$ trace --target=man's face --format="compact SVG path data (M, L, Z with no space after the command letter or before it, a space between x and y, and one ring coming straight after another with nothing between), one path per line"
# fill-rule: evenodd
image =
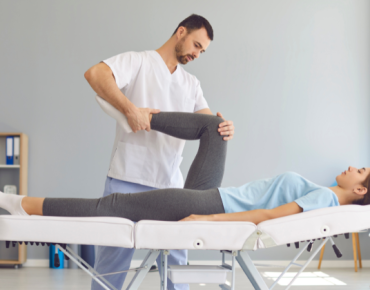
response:
M179 39L175 47L176 56L179 63L186 64L194 59L199 57L200 54L205 52L209 45L211 40L209 38L206 29L203 27L197 30L193 30L189 35L184 27L180 27L178 30L177 35Z

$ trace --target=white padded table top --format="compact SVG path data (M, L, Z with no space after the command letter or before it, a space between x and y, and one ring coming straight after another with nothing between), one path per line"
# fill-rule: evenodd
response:
M134 223L128 219L109 217L81 217L77 218L73 217L25 216L0 215L0 240L7 241L26 241L45 242L67 244L81 244L110 246L125 247L130 248L134 247Z
M299 241L314 239L347 233L356 232L370 228L370 205L365 206L355 205L346 205L342 206L318 209L294 215L289 216L266 221L258 224L257 230L265 235L270 237L276 246ZM258 248L268 247L273 246L270 242L264 243L263 241L258 243Z
M241 250L241 249L252 250L271 247L299 241L314 239L340 234L354 232L370 228L370 206L348 205L320 209L263 222L258 225L248 222L171 222L143 220L135 224L128 219L109 217L57 217L0 215L0 240L11 241L28 241L73 244L86 244L143 249L168 249Z
M144 220L139 222L135 226L135 247L138 249L187 249L222 250L237 250L241 249L245 241L257 228L255 224L248 222L169 222Z

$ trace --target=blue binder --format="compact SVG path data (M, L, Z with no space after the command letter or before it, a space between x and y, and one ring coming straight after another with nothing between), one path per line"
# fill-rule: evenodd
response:
M14 137L10 136L6 137L6 164L9 165L13 165L14 163Z

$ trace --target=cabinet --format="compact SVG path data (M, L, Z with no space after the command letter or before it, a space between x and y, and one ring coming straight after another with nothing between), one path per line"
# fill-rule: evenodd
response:
M27 196L28 174L28 135L21 133L6 132L8 133L0 133L0 191L3 191L5 185L17 185L17 194ZM13 265L17 268L21 264L25 263L27 259L27 249L25 244L20 245L19 243L14 247L10 244L10 248L6 249L5 241L0 241L0 265ZM20 148L19 165L6 165L6 137L8 136L20 137ZM1 209L0 214L8 214L6 210Z

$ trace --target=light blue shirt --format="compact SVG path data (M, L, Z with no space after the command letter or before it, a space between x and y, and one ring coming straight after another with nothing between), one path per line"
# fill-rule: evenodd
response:
M337 196L333 191L326 187L320 186L309 181L298 174L293 172L288 172L272 178L259 180L251 182L239 187L218 188L219 190L225 211L227 213L247 211L257 209L272 209L277 207L294 201L305 211L327 207L340 206Z

